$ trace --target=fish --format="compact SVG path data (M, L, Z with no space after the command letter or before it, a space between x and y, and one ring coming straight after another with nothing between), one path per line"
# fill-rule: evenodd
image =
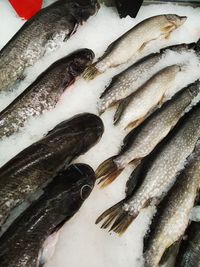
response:
M200 267L200 223L198 222L192 222L186 232L187 239L186 240L182 242L177 259L175 267Z
M136 129L135 129L124 138L123 144L120 151L118 155L112 157L103 162L97 169L96 174L98 179L101 178L100 182L103 188L115 180L122 171L130 164L133 169L137 167L141 163L142 159L149 155L153 150L168 134L172 130L179 120L184 114L187 109L192 106L200 92L200 82L198 79L196 82L191 84L176 94L172 99L168 101L159 109L150 116L149 116L147 120Z
M186 114L168 137L164 139L162 144L149 155L148 159L148 163L141 173L139 172L139 178L142 182L138 189L133 191L133 194L122 200L107 210L97 219L96 224L100 223L103 220L102 228L107 228L111 225L110 230L120 235L124 233L134 220L139 214L141 210L152 204L155 206L160 202L175 182L177 174L184 166L188 157L191 155L200 137L200 103L198 103L191 111Z
M103 73L110 68L114 68L129 61L137 53L142 53L147 44L149 44L152 40L156 40L160 38L169 38L170 34L176 29L185 23L187 16L179 16L175 14L165 14L163 15L159 15L147 18L132 28L112 43L110 44L102 57L98 59L95 63L88 67L83 75L86 80L92 80L97 76Z
M163 67L167 67L166 58L169 54L173 53L175 56L183 53L189 55L194 52L196 52L196 47L199 46L195 43L186 44L185 43L166 47L157 52L158 53L153 53L143 58L132 65L114 77L111 82L106 89L101 95L99 100L97 104L98 110L100 115L105 112L105 110L113 106L116 106L120 101L127 97L131 94L135 92L139 88L158 71L162 69Z
M104 131L104 127L101 119L95 115L87 113L83 113L69 119L59 124L44 137L40 140L26 148L0 168L0 226L6 223L6 220L9 220L20 205L24 201L31 202L31 197L44 187L54 176L72 162L71 161L87 151L99 141Z
M54 63L37 78L31 85L26 88L24 92L17 97L10 105L0 112L0 139L4 137L8 137L17 132L21 129L30 118L35 117L41 115L44 111L48 111L53 109L56 105L64 91L73 83L74 83L76 78L83 72L86 67L94 58L94 54L92 50L86 49L81 49L59 60Z
M2 49L0 52L0 91L15 90L17 83L24 79L26 75L25 72L26 68L34 65L39 59L43 57L46 51L54 50L62 41L67 41L70 37L70 36L76 32L78 26L88 19L91 16L95 14L99 7L99 4L94 0L77 0L73 1L69 0L60 0L39 11L39 12L24 24L21 28Z
M45 188L42 196L37 200L33 202L29 208L20 215L4 234L0 239L0 266L5 267L40 267L44 266L44 259L40 256L44 242L56 231L77 212L90 194L95 184L95 174L93 170L90 166L83 164L76 164L70 166L64 171L56 176L51 183Z
M128 132L133 129L137 127L154 111L159 107L161 107L164 102L170 97L168 93L172 87L173 89L176 79L177 75L184 69L184 65L173 65L165 68L161 70L157 73L151 78L134 93L129 96L122 101L120 103L115 113L114 118L114 125L120 124L121 127Z
M166 197L161 204L160 208L160 212L156 213L156 218L154 222L153 229L150 233L148 239L148 244L144 254L145 260L145 267L153 267L160 266L160 264L165 262L170 254L172 248L181 242L187 227L190 222L190 214L195 204L196 199L200 185L200 146L198 143L196 147L188 162L188 163L182 172L178 176L176 182Z

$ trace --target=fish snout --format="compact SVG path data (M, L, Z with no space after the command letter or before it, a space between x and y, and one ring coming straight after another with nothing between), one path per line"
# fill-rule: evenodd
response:
M187 19L187 16L181 16L174 14L171 14L167 15L167 20L173 25L177 28L184 24Z

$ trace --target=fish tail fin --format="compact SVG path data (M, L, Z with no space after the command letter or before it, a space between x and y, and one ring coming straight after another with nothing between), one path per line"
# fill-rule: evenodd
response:
M91 65L85 70L85 72L83 74L83 78L86 80L92 80L97 76L101 74L101 72L96 68L96 64L95 63Z
M103 229L110 227L110 230L108 231L113 231L118 234L121 235L125 232L135 218L137 217L138 213L131 213L124 208L124 200L121 201L113 206L107 210L96 220L96 224L97 224L103 220L104 220L104 222L101 227Z
M120 170L115 162L114 163L115 156L106 160L97 168L96 173L97 179L101 179L99 183L103 189L105 187L114 181L119 175L123 170L123 168L121 169Z

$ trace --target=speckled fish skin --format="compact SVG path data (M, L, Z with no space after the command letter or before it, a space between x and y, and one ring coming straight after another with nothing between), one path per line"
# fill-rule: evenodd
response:
M187 239L181 248L180 247L179 255L177 258L176 267L200 267L200 223L198 222L192 222L188 229L186 233L187 237Z
M48 48L55 49L59 42L66 40L74 33L79 24L86 20L97 11L99 6L95 0L77 0L73 1L67 0L61 0L43 9L23 25L22 27L5 46L0 52L0 91L4 91L9 89L13 89L16 82L24 78L24 70L28 67L34 65L45 53Z
M172 51L179 54L186 53L190 54L194 51L195 43L189 44L183 44L167 47L162 49L157 53L153 53L142 59L137 62L124 71L114 77L109 85L100 97L98 105L99 114L102 114L107 109L118 103L118 102L137 90L143 84L151 77L156 74L157 71L161 70L161 65L159 68L157 63L162 61L164 59L168 52ZM163 67L167 67L167 65L163 65Z
M157 149L149 158L149 165L148 167L139 178L143 181L138 189L130 196L121 201L106 211L97 219L97 223L105 219L102 228L108 228L111 224L111 230L119 234L124 233L128 227L139 214L142 209L146 207L152 202L159 202L173 184L177 174L183 166L188 156L192 153L197 142L200 137L200 103L189 112L189 113L185 115L183 119L174 131L173 136L171 136L165 140L164 144Z
M168 134L177 123L184 113L187 108L191 105L193 100L197 97L200 92L200 81L196 81L196 82L183 89L178 93L170 100L166 103L159 109L150 116L141 126L134 130L125 137L122 148L118 155L110 158L102 163L97 170L97 178L100 178L103 187L111 183L115 179L116 179L118 175L129 163L134 168L140 163L142 159L151 153L158 143L160 143ZM103 167L107 164L107 168Z
M93 79L98 75L104 72L110 68L116 67L129 61L136 53L140 53L144 48L150 41L155 40L161 37L168 38L171 32L185 23L187 17L181 17L177 15L173 14L165 14L148 18L135 26L127 32L112 43L107 49L103 56L95 63L87 69L84 75L84 78L89 80Z
M164 201L163 209L156 219L153 229L152 233L150 233L148 245L144 255L145 255L145 267L157 267L161 261L164 254L167 250L170 247L181 240L187 227L189 222L190 214L194 205L198 190L200 186L200 145L198 145L193 154L191 159L186 167L182 173L177 177L177 181L172 188Z
M83 72L87 65L91 63L94 57L94 53L88 49L82 49L75 52L70 55L59 60L53 64L44 72L20 95L6 108L0 113L0 139L5 136L9 136L15 133L26 123L28 119L41 114L45 111L53 109L59 100L59 99L68 86L72 84L79 75Z
M53 182L45 189L44 194L29 207L10 227L7 231L0 239L0 267L38 267L38 260L41 265L39 266L43 266L42 259L38 259L39 253L45 240L61 224L70 219L80 208L93 189L95 182L95 173L90 166L83 164L75 164L77 165L72 165L62 173L55 177Z
M44 184L49 182L56 174L66 166L75 158L89 150L100 138L103 133L103 124L100 118L92 114L84 113L86 114L81 114L63 122L57 126L44 138L25 149L3 166L0 170L0 226L2 225L10 214L12 210L28 197L39 189L41 189Z
M166 96L169 90L172 88L175 81L178 73L182 72L182 67L179 65L173 65L163 69L157 73L150 79L136 92L127 97L127 99L123 100L120 104L114 116L114 122L115 124L119 123L125 130L129 131L135 128L143 122L150 114L154 110L160 105L162 105L166 100ZM128 100L126 106L124 103Z

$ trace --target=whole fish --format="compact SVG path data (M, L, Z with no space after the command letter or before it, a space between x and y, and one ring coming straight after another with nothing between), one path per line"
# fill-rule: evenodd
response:
M186 233L187 237L186 241L184 242L183 240L183 243L180 249L176 264L175 266L178 267L200 267L200 223L198 222L192 222L188 229Z
M0 267L34 267L43 266L43 260L39 255L45 240L55 231L78 211L85 200L91 192L95 183L95 175L93 170L88 165L82 164L77 164L71 166L66 170L55 178L51 184L45 189L44 194L29 207L25 212L21 214L0 239Z
M173 14L166 14L150 17L141 22L125 33L112 43L111 43L104 54L97 62L92 65L85 71L84 78L90 80L94 79L99 74L103 73L110 68L116 67L127 62L137 53L141 52L145 47L148 43L161 37L168 38L171 33L172 32L179 27L186 21L187 17L183 16L183 17Z
M142 209L150 205L152 202L157 204L171 187L175 181L177 173L182 169L188 156L192 153L197 142L200 137L200 103L189 112L186 114L181 122L174 130L173 134L166 139L162 146L155 150L149 158L149 166L144 170L139 178L142 182L139 188L130 196L121 201L106 211L97 219L97 223L104 219L106 219L102 226L102 228L106 228L112 225L110 229L119 234L123 233L138 215Z
M89 150L100 138L103 133L103 124L100 118L95 115L84 113L86 114L81 114L63 122L57 126L43 138L22 151L2 167L0 169L0 225L1 227L13 210L14 213L14 208L19 206L22 202L35 193L47 183L61 170L66 166L75 158Z
M68 39L75 32L77 28L82 22L87 20L90 16L94 14L99 6L95 0L77 0L73 1L69 0L60 0L43 9L23 25L22 27L14 36L3 48L0 52L0 91L10 89L18 81L24 79L24 72L26 68L35 64L45 53L49 49L53 49L60 42Z
M145 157L151 153L158 143L168 135L168 134L177 123L186 110L191 104L194 99L200 92L200 81L196 81L196 82L183 89L167 102L159 109L150 116L141 126L134 130L129 134L125 137L123 145L119 154L115 156L110 158L102 163L98 168L96 172L97 178L101 178L102 186L105 186L112 182L123 170L129 163L135 168L141 161Z
M182 67L179 65L173 65L163 69L157 73L150 79L137 91L126 98L120 103L118 108L114 116L114 124L120 123L120 124L124 129L129 131L135 128L143 122L151 113L165 102L168 96L168 93L171 88L173 88L176 80L177 74L182 71Z
M190 220L190 214L194 205L198 190L200 187L200 145L197 146L188 164L184 170L177 178L176 182L168 194L163 204L161 204L162 209L160 213L156 219L153 226L153 230L150 234L148 238L149 240L148 245L145 251L145 267L153 267L160 266L160 263L165 261L165 256L167 259L167 255L171 248L181 241Z
M93 60L94 54L91 50L87 49L82 49L75 52L68 56L61 59L54 63L45 71L20 95L6 108L0 113L0 138L11 135L18 131L25 123L31 117L40 115L45 111L53 109L59 100L65 89L74 82L76 77L80 75L84 70L87 65Z
M167 67L166 57L172 53L175 57L180 54L186 54L189 56L197 49L195 49L198 45L194 43L189 44L183 44L167 47L162 49L157 53L153 53L143 58L119 74L114 77L109 85L100 97L98 105L99 114L102 114L106 109L115 105L121 100L125 98L135 91L154 75L155 75L157 71L161 70L163 67Z

